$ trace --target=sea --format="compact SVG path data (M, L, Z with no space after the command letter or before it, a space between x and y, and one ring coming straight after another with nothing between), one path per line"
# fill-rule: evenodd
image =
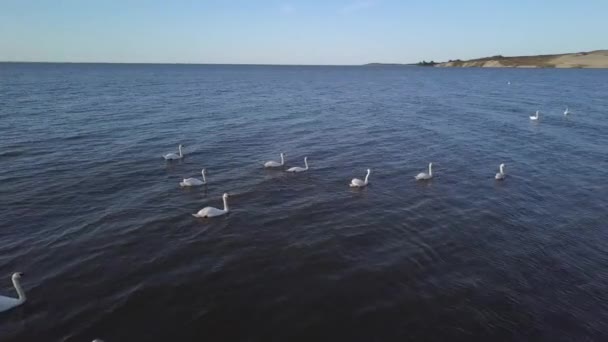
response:
M4 63L0 65L0 296L17 296L10 279L13 272L23 272L21 283L28 299L22 306L0 314L0 341L201 341L607 341L608 332L608 70L452 68L389 66L298 66ZM229 193L230 214L207 220L190 215L207 206L222 208L222 193ZM262 167L265 161L280 160L279 153L286 153L286 167L301 166L308 156L309 171L294 174ZM181 179L198 176L206 168L208 185L195 188L180 188ZM372 170L367 188L349 188L351 178L364 178L367 168ZM184 144L184 159L168 162L161 156L176 151L179 144ZM421 182L413 178L433 163L433 179ZM506 180L494 180L500 163L505 163ZM540 121L529 119L539 109Z

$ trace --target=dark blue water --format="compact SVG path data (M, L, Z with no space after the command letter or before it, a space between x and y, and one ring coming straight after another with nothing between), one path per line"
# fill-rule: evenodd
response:
M0 64L0 294L15 296L9 275L20 270L28 301L20 308L0 314L0 341L88 341L98 337L110 341L384 341L515 340L576 341L608 339L608 172L608 70L445 69L405 67L315 67L33 64ZM308 155L311 170L297 175L262 169L262 162L279 159L278 152L286 152L288 166L301 166L303 157ZM228 216L204 220L189 215L208 205L221 207L221 194L228 191L232 210ZM201 189L181 189L178 184L182 177L198 176L202 167L207 168L209 185ZM347 186L351 178L364 176L366 167L372 169L369 188L355 191ZM166 163L160 155L175 151L179 142L187 146L185 160ZM428 183L416 182L413 177L433 161L435 178ZM503 183L493 180L499 164L505 162L508 178ZM532 123L528 117L539 108L542 121ZM571 116L561 114L569 105Z

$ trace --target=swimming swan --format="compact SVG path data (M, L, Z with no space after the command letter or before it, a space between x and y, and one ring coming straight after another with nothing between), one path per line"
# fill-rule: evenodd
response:
M535 120L533 121L539 120L539 112L538 110L536 111L534 116L530 116L530 120Z
M432 172L432 162L430 162L428 168L428 174L423 172L422 172L415 176L416 180L428 180L432 178L433 177Z
M207 218L219 216L229 213L229 209L227 200L229 196L227 193L224 193L222 197L223 199L224 208L223 210L212 207L206 207L200 210L195 214L192 214L192 216L202 218Z
M179 183L181 187L188 187L205 185L207 184L205 175L207 170L203 168L201 172L202 176L202 181L199 179L191 177L192 178L183 179L183 181Z
M280 153L281 161L280 163L275 161L269 161L264 164L264 167L268 168L279 167L284 165L284 153Z
M307 157L304 158L305 168L299 167L292 167L286 170L288 172L294 172L294 173L307 171L309 168L307 161Z
M564 112L564 115L569 115L569 110L567 106Z
M26 301L26 297L24 292L20 285L20 280L23 273L17 272L12 275L12 281L15 289L18 295L18 298L14 298L10 297L0 296L0 312L7 311L18 306L22 304Z
M506 174L504 172L504 168L505 164L503 163L502 162L499 166L499 173L496 173L495 178L497 180L504 180L506 176Z
M181 144L178 146L179 154L172 153L168 153L162 157L166 160L175 160L183 158L182 147L185 147Z
M350 187L364 187L368 185L368 179L371 172L371 170L369 169L367 169L367 173L365 179L366 180L357 179L359 178L354 178L351 180Z

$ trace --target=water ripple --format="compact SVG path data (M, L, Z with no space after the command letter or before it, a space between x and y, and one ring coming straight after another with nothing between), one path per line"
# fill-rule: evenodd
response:
M606 278L606 184L608 134L606 70L503 70L418 68L7 64L0 66L0 77L7 91L0 93L0 265L0 291L10 295L10 272L21 270L29 301L0 320L0 340L15 341L41 340L80 341L101 337L107 340L351 340L605 340L608 309L602 300ZM311 171L296 175L262 168L263 161L278 158L279 152L286 152L288 166L302 165L304 156L309 156ZM197 220L189 215L207 205L220 207L223 192L230 193L231 214L217 219ZM198 176L201 168L207 168L209 186L184 190L177 185L182 177ZM347 186L352 177L363 177L367 168L372 168L370 187L353 190ZM186 144L186 158L169 164L160 157ZM425 169L433 161L435 179L417 183L413 176ZM507 181L497 183L493 178L500 163L506 163ZM542 121L533 124L527 117L539 108ZM561 114L567 105L573 113L566 118Z

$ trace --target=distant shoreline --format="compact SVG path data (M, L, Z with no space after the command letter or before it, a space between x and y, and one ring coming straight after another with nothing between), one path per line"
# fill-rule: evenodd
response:
M608 68L608 50L596 50L596 51L573 53L547 55L519 56L505 57L500 55L468 60L451 60L447 62L439 63L434 67L471 67L494 68Z
M362 64L270 64L224 63L182 63L160 62L66 62L62 61L58 62L52 61L0 61L0 64L83 64L90 65L94 64L109 65L173 65L196 66L266 66L289 67L325 67L329 66L336 67L360 67Z
M63 61L59 62L49 61L0 61L0 64L44 64L95 65L172 65L195 66L263 66L286 67L387 67L464 67L499 68L596 68L601 69L608 68L608 50L594 50L596 51L545 55L515 56L506 57L501 55L465 60L456 59L445 62L439 62L397 63L389 63L375 62L363 64L250 64L240 63L236 64L230 63L180 63L158 62L83 62Z
M374 66L417 66L416 63L407 64L395 63L378 63L356 64L256 64L234 63L182 63L154 62L60 62L38 61L0 61L0 65L3 64L59 64L80 65L78 64L87 65L172 65L195 66L257 66L280 67L351 67Z
M361 65L364 66L404 66L415 66L418 64L414 63L407 64L401 63L383 63L375 62L373 63L368 63Z

